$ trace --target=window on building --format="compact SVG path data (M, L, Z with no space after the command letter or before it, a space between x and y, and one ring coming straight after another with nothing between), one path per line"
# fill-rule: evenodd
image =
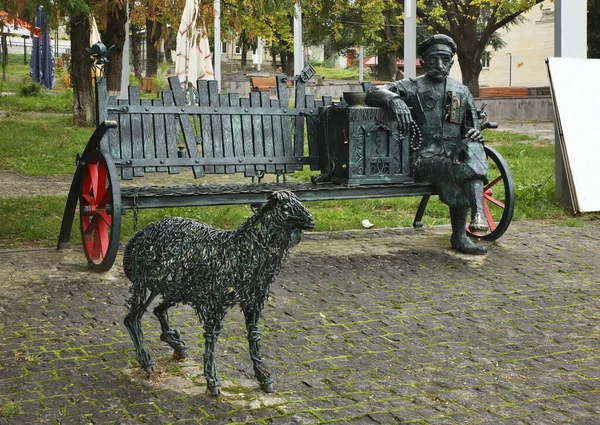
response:
M221 53L225 54L226 52L227 54L227 44L226 42L222 42L221 45Z
M235 52L236 54L240 54L241 53L241 49L239 45L236 45L235 48Z
M482 56L481 63L483 68L485 69L490 68L490 56L491 56L489 52L484 52L484 53Z

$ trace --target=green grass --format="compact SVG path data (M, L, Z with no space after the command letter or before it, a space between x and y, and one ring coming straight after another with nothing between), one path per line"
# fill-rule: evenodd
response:
M359 74L358 67L351 67L344 69L324 67L325 66L314 66L317 75L322 76L326 80L358 80ZM363 75L365 81L373 80L373 76L370 74L369 70L365 68Z
M19 414L23 412L22 411L18 403L14 403L12 402L4 405L0 406L0 417L7 418L11 418L11 417Z
M30 70L29 63L30 55L27 55L27 65L23 64L23 55L9 54L8 57L8 63L5 70L5 80L0 80L0 92L11 91L17 91L20 85L25 81L31 81L29 74ZM0 73L2 73L2 69L0 67Z
M71 89L58 93L54 93L47 90L43 89L41 94L37 96L1 95L0 96L0 110L11 112L36 112L55 113L72 114L73 110L73 93Z
M536 140L535 138L526 134L506 131L491 130L487 129L483 131L483 134L487 144L494 146L498 144L507 143L526 141L532 140Z
M83 128L72 125L72 116L52 115L33 113L11 113L8 117L2 119L3 128L11 130L0 132L0 167L13 169L27 175L40 175L69 174L73 172L76 153L81 153L93 131L92 127ZM0 109L3 109L2 103L7 96L2 96L0 100Z

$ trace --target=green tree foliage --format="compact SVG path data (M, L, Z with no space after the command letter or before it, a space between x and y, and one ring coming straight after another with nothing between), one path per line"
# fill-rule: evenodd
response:
M333 51L341 52L348 48L374 41L381 41L381 29L385 22L383 13L386 8L385 1L359 0L328 0L322 1L308 0L302 3L304 31L303 40L306 46L321 46L324 42L329 43Z

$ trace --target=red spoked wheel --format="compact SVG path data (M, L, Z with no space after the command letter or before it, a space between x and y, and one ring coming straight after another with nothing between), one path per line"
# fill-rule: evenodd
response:
M119 247L121 224L120 190L115 166L109 155L102 150L95 150L89 157L82 159L83 174L80 198L80 226L84 251L91 268L96 271L108 271L114 263Z
M467 229L467 233L472 237L488 241L492 241L497 239L502 236L509 226L513 216L515 199L515 195L513 179L507 164L499 153L492 148L485 146L485 150L489 168L488 175L489 182L484 188L484 211L489 227L489 232L472 232Z

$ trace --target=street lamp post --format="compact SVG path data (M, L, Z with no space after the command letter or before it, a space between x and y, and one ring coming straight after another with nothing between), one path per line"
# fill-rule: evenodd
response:
M26 39L29 38L27 35L23 35L22 38L23 38L24 56L24 65L27 65L27 54Z
M513 85L512 84L512 55L510 52L506 54L509 55L509 86Z

